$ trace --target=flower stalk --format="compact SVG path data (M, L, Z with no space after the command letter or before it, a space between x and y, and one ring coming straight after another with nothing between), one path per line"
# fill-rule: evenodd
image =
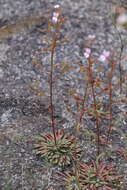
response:
M54 136L55 145L57 144L56 139L56 129L55 125L54 112L53 97L53 70L54 60L54 56L56 44L57 38L55 32L53 38L52 42L51 53L51 58L50 73L50 101L51 115L51 125Z

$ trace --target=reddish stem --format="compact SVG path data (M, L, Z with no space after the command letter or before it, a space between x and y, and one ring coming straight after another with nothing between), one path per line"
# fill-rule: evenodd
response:
M110 137L112 126L112 81L114 69L114 61L112 61L111 64L111 70L109 74L109 127L107 137L107 142L106 145L108 142Z
M53 41L52 39L51 54L51 63L50 68L51 66L50 75L50 100L51 114L51 125L54 137L55 142L55 146L57 144L56 137L56 130L55 125L54 112L53 97L53 70L54 58L54 54L56 45L57 37L55 33L54 32Z
M90 56L88 59L88 66L89 78L91 86L92 94L94 105L94 112L96 113L97 108L96 107L97 103L96 105L96 98L94 84L93 74L92 67L92 61ZM95 117L96 117L96 120L95 124L96 122L97 136L97 153L99 156L100 152L100 135L99 120L97 113Z

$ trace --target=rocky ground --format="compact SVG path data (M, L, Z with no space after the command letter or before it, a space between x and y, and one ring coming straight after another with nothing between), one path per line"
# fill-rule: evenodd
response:
M45 69L49 64L49 53L38 50L43 47L44 43L42 39L42 35L38 29L47 27L44 23L39 25L17 33L10 36L3 40L0 40L0 190L47 190L52 184L51 176L55 169L50 169L46 163L38 158L36 156L33 152L33 136L49 129L50 117L48 110L48 101L47 97L38 97L35 92L31 90L30 85L35 85L37 80L41 81L39 87L43 93L48 94L49 87L47 80L47 76ZM68 20L63 29L63 35L69 38L70 42L61 47L57 50L56 63L59 63L65 61L72 63L79 61L83 63L85 62L83 55L83 48L89 34L96 36L96 42L94 47L94 51L96 55L100 54L104 49L111 51L120 51L120 41L118 33L112 23L111 16L111 12L113 5L112 0L62 0L64 1L56 0L0 0L0 27L9 24L15 23L19 20L33 16L45 16L46 11L53 10L53 6L57 4L61 6L63 13ZM66 94L67 89L76 85L80 85L80 78L78 74L79 70L77 69L64 76L66 77L58 82L56 90L56 117L58 120L60 126L72 130L70 125L73 121L69 114L63 109L63 98ZM32 64L33 58L38 59L43 65L43 70ZM125 117L122 121L121 125L125 133L126 131L127 121ZM122 31L123 40L125 44L126 42L127 31ZM127 107L125 104L120 107L125 112ZM122 163L121 169L127 167L127 163ZM116 142L118 146L119 137L116 137ZM127 68L126 60L124 63L124 68ZM114 161L120 162L115 156ZM127 5L126 0L123 4ZM126 53L126 48L123 52ZM125 168L125 175L127 175ZM123 189L126 190L127 186ZM94 150L90 150L89 153Z

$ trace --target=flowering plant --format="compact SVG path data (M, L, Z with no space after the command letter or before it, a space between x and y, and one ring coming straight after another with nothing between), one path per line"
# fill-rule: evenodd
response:
M69 165L73 159L75 160L80 158L80 155L81 151L79 147L76 143L76 140L74 136L67 136L67 134L65 134L63 130L58 130L56 133L56 144L54 140L54 136L52 133L48 133L42 134L36 138L38 141L35 145L36 154L41 156L47 158L47 159L51 164L56 165L62 166Z

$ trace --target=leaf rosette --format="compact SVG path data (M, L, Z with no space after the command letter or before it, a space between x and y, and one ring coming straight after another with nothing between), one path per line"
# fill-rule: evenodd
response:
M44 133L37 137L35 138L39 141L35 144L35 150L36 154L42 156L40 157L45 157L48 161L49 162L54 165L64 166L66 165L70 165L72 161L79 159L81 154L81 150L76 142L76 140L74 136L69 136L62 130L58 130L56 133L56 144L55 142L53 133Z

